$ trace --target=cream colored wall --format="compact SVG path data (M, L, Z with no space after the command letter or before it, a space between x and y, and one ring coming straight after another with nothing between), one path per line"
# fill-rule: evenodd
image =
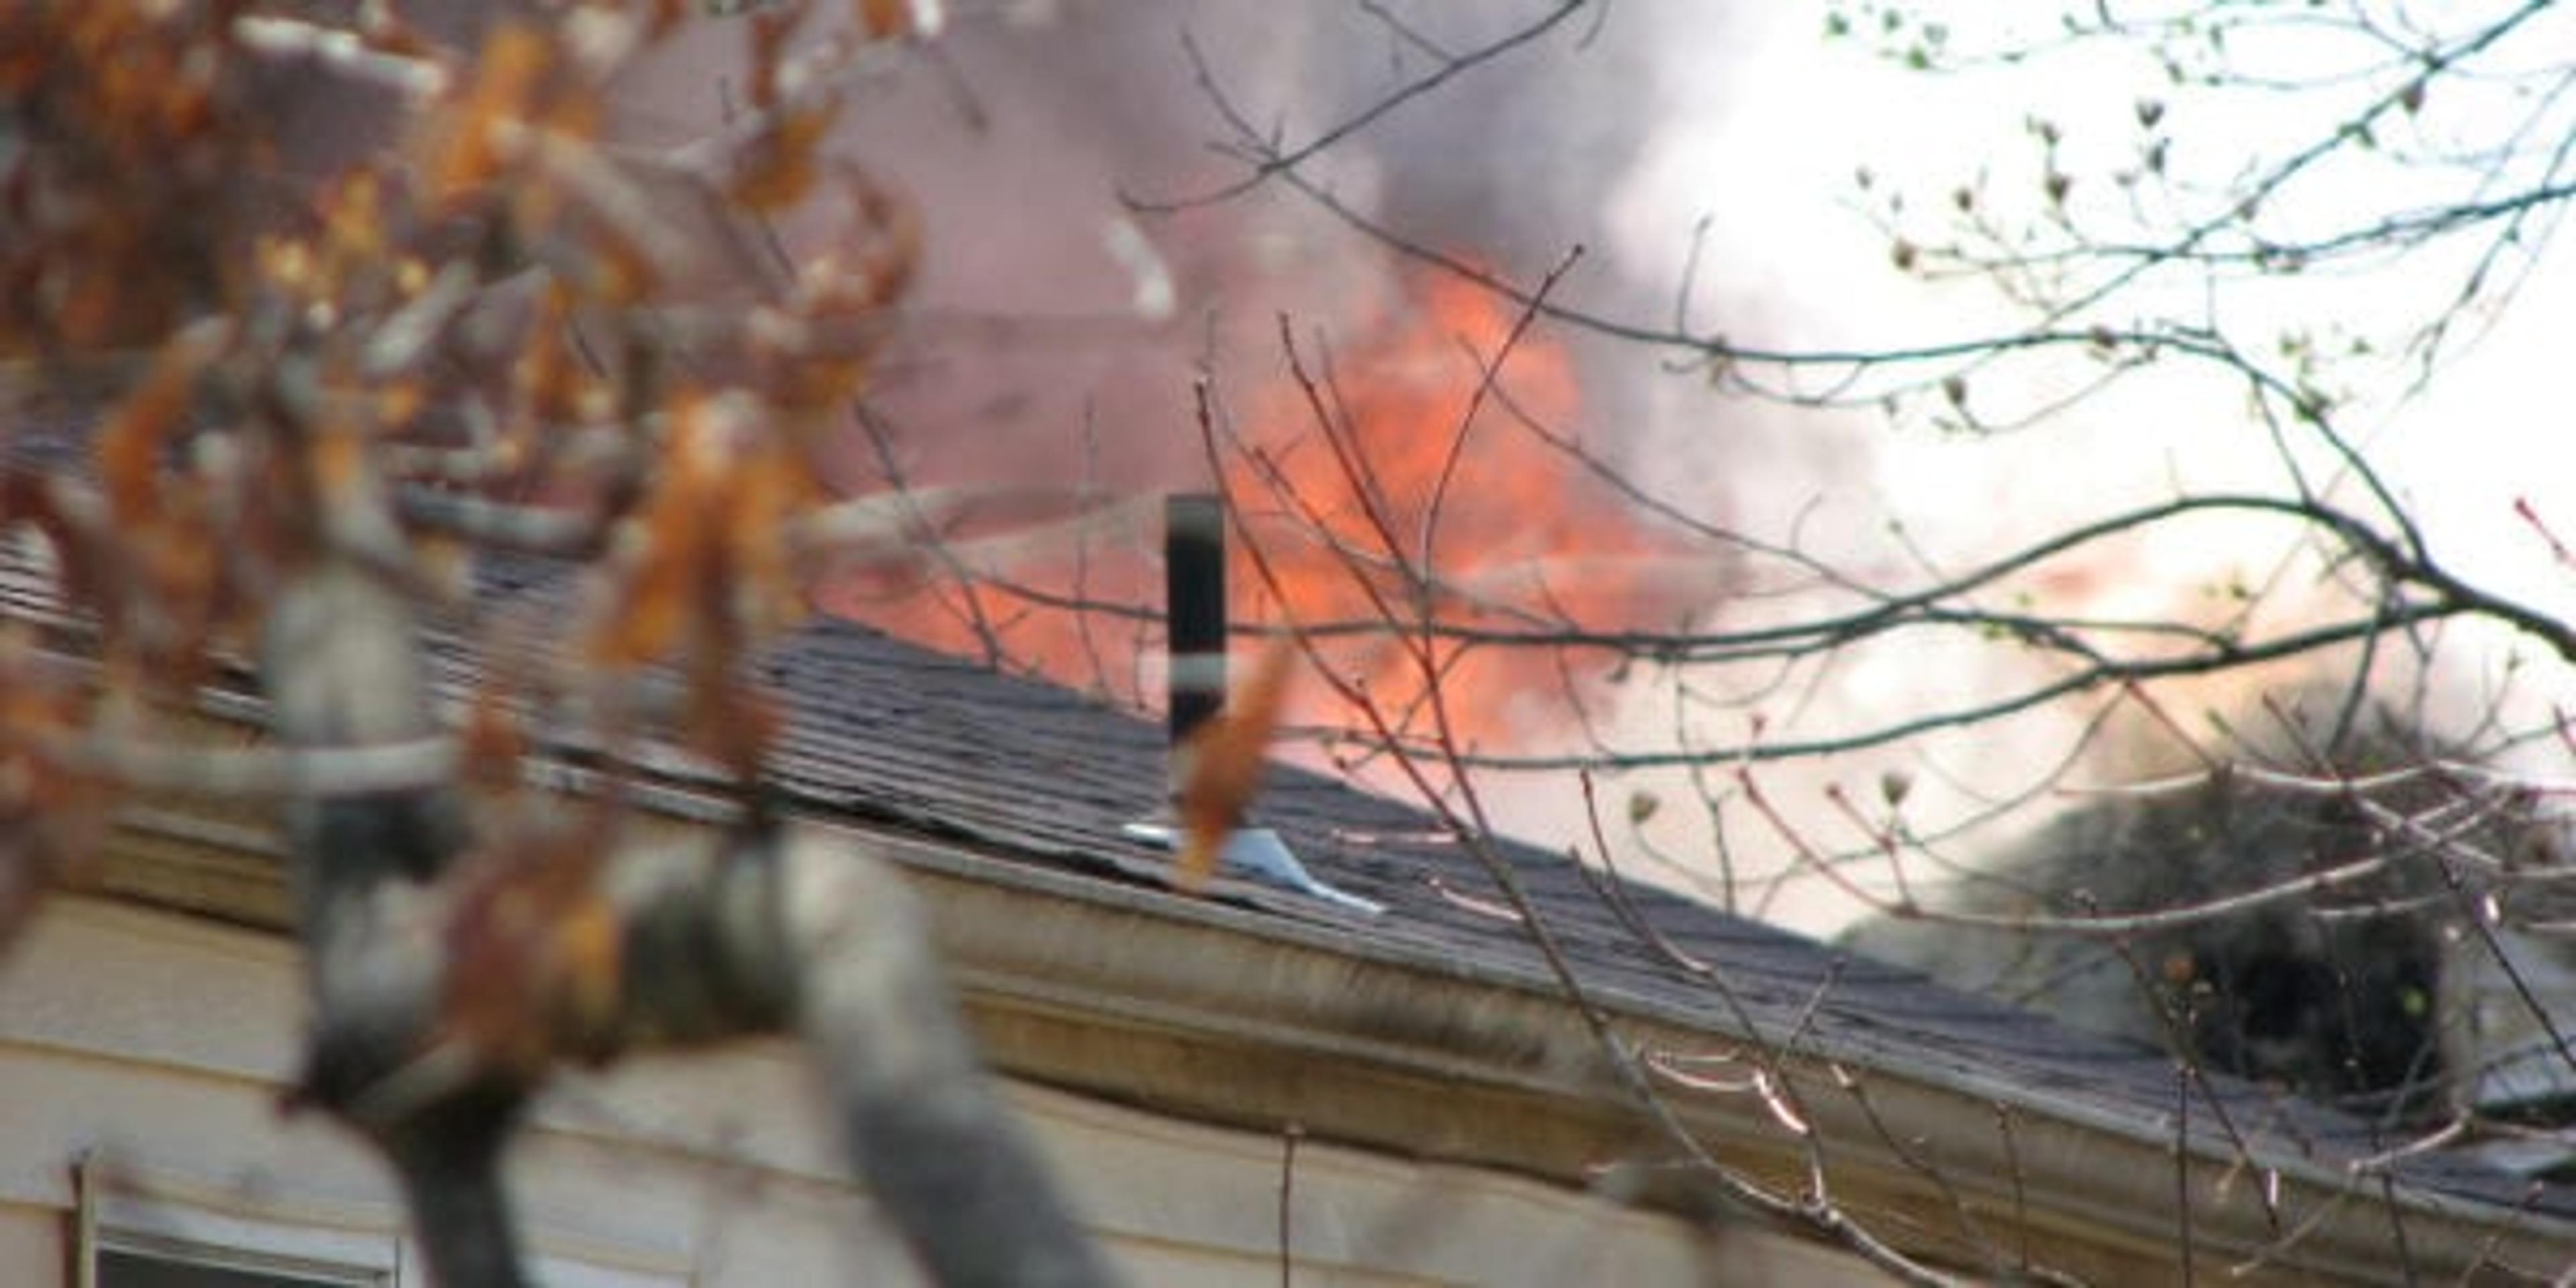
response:
M11 1282L24 1282L41 1285L53 1282L68 1255L61 1212L51 1207L0 1203L0 1276Z
M292 949L278 938L104 901L56 899L0 963L0 1283L42 1285L61 1280L75 1159L89 1153L129 1210L190 1212L377 1243L394 1264L414 1265L386 1178L374 1160L322 1120L279 1117L275 1097L298 1049L300 991ZM760 1043L713 1055L637 1062L608 1077L570 1077L548 1100L514 1161L513 1183L530 1236L555 1281L566 1285L900 1283L913 1279L899 1249L845 1180L810 1079L790 1046ZM1708 1267L1675 1222L1612 1208L1514 1177L1433 1168L1305 1141L1297 1147L1286 1222L1297 1285L1482 1284L1813 1282L1852 1274L1847 1258L1765 1236L1729 1237ZM1011 1090L1102 1237L1142 1285L1279 1284L1281 1138L1188 1124L1035 1088Z

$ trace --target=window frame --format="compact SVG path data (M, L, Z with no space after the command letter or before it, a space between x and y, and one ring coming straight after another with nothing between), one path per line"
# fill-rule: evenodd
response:
M358 1219L333 1221L278 1205L258 1204L175 1175L120 1162L103 1166L95 1154L84 1154L74 1163L75 1211L74 1283L79 1288L100 1288L101 1254L118 1253L210 1268L309 1279L319 1288L408 1288L398 1227L360 1215Z
M86 1152L74 1161L74 1288L100 1288L99 1256L118 1252L220 1269L310 1279L315 1288L431 1288L427 1269L397 1209L383 1203L302 1201L262 1194L132 1162L121 1156L109 1164ZM553 1288L694 1288L695 1271L661 1256L629 1255L625 1249L587 1248L576 1255L544 1232L523 1230L522 1258L533 1280Z

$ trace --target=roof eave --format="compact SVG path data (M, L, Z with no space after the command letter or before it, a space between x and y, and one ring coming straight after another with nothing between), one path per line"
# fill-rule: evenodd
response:
M859 834L918 875L942 941L996 1064L1013 1074L1194 1117L1274 1131L1287 1128L1431 1159L1520 1170L1574 1184L1596 1184L1611 1165L1678 1157L1614 1072L1592 1022L1551 983L1472 961L1423 962L1331 924L1302 925L1153 891L1102 883L891 835ZM2455 1275L2482 1263L2556 1266L2576 1243L2576 1229L2379 1182L2379 1177L2267 1156L2258 1167L2194 1141L2188 1179L2177 1178L2172 1124L2109 1121L2094 1107L2044 1088L1951 1082L1806 1051L1765 1056L1783 1088L1773 1096L1661 1086L1658 1093L1710 1153L1778 1193L1804 1194L1819 1169L1835 1203L1897 1244L1980 1270L2000 1245L2041 1264L2110 1282L2169 1272L2184 1245L2213 1271L2252 1266L2359 1281L2398 1277L2401 1246L2420 1275ZM1629 1050L1739 1053L1749 1073L1757 1053L1719 1014L1691 1024L1594 997Z
M1609 1061L1599 1032L1553 980L1502 960L1438 956L1354 924L1301 920L1092 877L882 828L810 818L906 866L924 893L948 962L995 1066L1007 1075L1187 1117L1267 1131L1288 1130L1428 1160L1503 1168L1577 1185L1604 1184L1605 1169L1640 1164L1658 1201L1688 1202L1694 1173L1655 1126ZM2110 1282L2169 1273L2184 1244L2213 1271L2248 1265L2359 1281L2396 1276L2401 1246L2422 1274L2454 1275L2478 1263L2554 1266L2576 1247L2576 1229L2274 1154L2253 1165L2195 1134L2188 1180L2177 1178L2175 1129L2191 1110L2154 1122L2127 1121L2062 1090L1979 1077L1969 1061L1911 1067L1802 1040L1793 1053L1736 1030L1722 1007L1685 1015L1664 1004L1599 992L1590 999L1630 1051L1736 1055L1738 1077L1764 1067L1773 1094L1659 1084L1658 1095L1709 1154L1775 1193L1806 1195L1819 1174L1837 1206L1897 1245L1978 1270L2002 1247L2035 1263ZM159 803L128 812L102 880L107 891L282 931L287 904L276 846L242 813ZM726 809L708 796L658 788L643 797L672 827L706 826Z

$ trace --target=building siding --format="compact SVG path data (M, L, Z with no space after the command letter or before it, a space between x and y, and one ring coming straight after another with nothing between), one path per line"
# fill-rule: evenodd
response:
M415 1268L387 1177L371 1155L322 1119L282 1115L278 1093L300 1049L301 982L293 947L281 937L104 900L56 898L0 962L0 1284L66 1283L81 1158L127 1212L184 1212L384 1244L397 1264ZM1295 1285L1625 1283L1872 1281L1850 1258L1751 1229L1727 1231L1714 1264L1682 1223L1492 1171L1425 1166L1314 1140L1291 1145L1284 1136L1214 1128L1037 1087L1008 1088L1105 1243L1140 1285L1280 1284L1283 1175L1289 1180L1285 1227ZM813 1082L791 1046L760 1042L702 1055L636 1061L608 1076L572 1075L548 1096L513 1160L512 1183L545 1277L561 1285L763 1285L796 1282L911 1283L910 1263L840 1168Z

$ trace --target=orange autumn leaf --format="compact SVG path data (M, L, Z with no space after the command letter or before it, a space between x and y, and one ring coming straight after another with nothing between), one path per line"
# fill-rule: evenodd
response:
M362 170L349 173L332 190L321 208L325 226L322 239L332 268L328 280L335 283L345 280L350 268L377 266L393 255L387 232L388 213L380 182L375 174Z
M751 337L751 347L777 405L791 412L817 412L836 408L863 390L874 358L890 330L889 306L905 291L920 262L921 231L918 213L907 203L881 189L861 173L843 165L831 173L834 217L840 228L831 249L802 261L787 299Z
M0 728L0 800L7 813L42 813L54 810L73 816L104 805L108 794L104 783L71 769L43 750L49 742L77 737L88 725L92 715L84 698L70 689L30 681L21 662L37 648L25 631L13 628L0 642Z
M165 463L190 406L195 378L217 348L216 332L201 329L179 335L162 349L145 381L118 406L92 447L113 523L123 538L122 572L131 580L90 587L115 597L107 604L112 652L139 648L131 658L153 681L187 680L203 660L196 655L221 605L223 547L211 538L207 498L198 480L172 471Z
M530 1075L539 1073L571 1036L598 1030L610 1021L621 994L624 925L597 882L599 837L578 827L479 858L467 876L445 930L448 966L440 1005L443 1030L471 1046L486 1063Z
M426 165L427 191L432 202L445 203L487 181L502 164L500 140L507 126L525 123L540 86L555 57L551 41L537 29L518 23L504 23L491 33L477 62L478 73L466 98L447 113Z
M699 471L675 465L662 471L641 519L643 549L622 588L618 605L593 641L591 651L597 660L613 666L638 665L664 656L678 645L690 613L690 599L703 580L698 570L708 562L713 526L701 495L710 484Z
M667 656L693 643L718 648L740 630L765 631L786 623L802 604L787 522L811 501L814 487L801 463L773 438L750 436L736 418L757 414L750 406L690 394L673 414L668 444L641 516L641 549L615 612L592 642L593 656L610 665L634 665Z
M85 697L71 688L51 683L26 664L39 650L31 631L17 625L0 631L0 943L21 927L49 885L77 884L89 878L111 820L114 798L110 785L69 768L47 750L55 740L78 737L94 718Z
M927 38L937 36L944 27L945 15L942 0L856 0L855 7L862 31L872 39Z
M145 381L123 401L94 444L94 456L115 519L124 526L148 523L158 508L164 450L187 409L197 374L206 356L203 345L183 335L162 349Z
M786 627L801 613L804 601L801 572L789 531L790 521L814 500L814 486L802 463L774 442L742 468L730 496L724 535L731 588L752 629L763 633Z
M509 369L516 404L541 424L597 420L604 416L613 402L609 387L581 358L574 345L573 293L561 282L552 282L539 297L520 353Z
M1213 873L1226 839L1239 825L1259 789L1268 747L1278 722L1296 653L1292 639L1282 635L1268 643L1224 709L1191 734L1181 749L1183 767L1175 804L1184 835L1177 871L1178 885L1187 890L1199 889Z
M784 712L764 694L720 669L729 659L709 658L692 677L691 696L683 730L685 746L746 781L758 776L764 755L786 725Z
M506 693L497 682L487 681L477 692L461 732L459 741L467 781L490 790L507 790L518 785L521 763L527 751L527 737Z
M727 189L731 198L747 212L768 213L779 211L798 203L812 190L817 178L816 151L835 114L828 105L785 112L749 145Z
M746 30L749 40L748 58L750 70L747 80L749 101L754 110L767 111L779 102L779 72L784 61L788 42L796 29L801 13L757 8L750 14Z

